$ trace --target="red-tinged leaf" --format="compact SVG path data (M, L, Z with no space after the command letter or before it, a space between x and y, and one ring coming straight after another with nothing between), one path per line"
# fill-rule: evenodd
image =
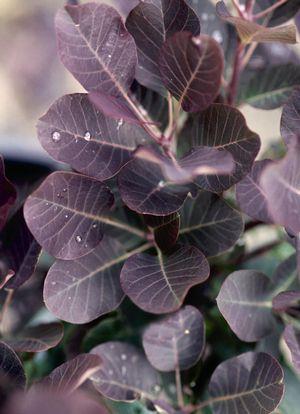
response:
M118 177L118 182L121 196L124 203L131 209L141 214L147 214L161 216L168 215L179 210L185 200L190 189L186 184L185 186L165 181L165 177L159 165L152 162L139 159L134 159L123 168Z
M262 26L252 21L250 21L240 17L235 17L230 14L224 2L225 1L219 1L216 6L217 13L220 18L233 25L236 29L242 42L246 44L254 42L277 42L284 43L293 44L297 42L296 37L296 28L293 24L285 26L269 28L269 27Z
M259 340L273 332L276 322L272 312L272 298L274 287L270 279L262 273L252 270L241 270L233 273L227 277L220 290L217 300L217 304L220 311L228 323L235 334L242 340L247 342L251 342Z
M189 368L196 364L200 358L205 346L205 329L202 314L195 308L191 306L186 306L170 316L158 322L151 324L145 331L143 337L143 344L147 358L150 362L157 370L166 372L173 371L177 368L184 370Z
M300 371L300 331L291 325L287 325L285 329L283 335L285 341L291 353L292 358L292 362L295 368L299 373Z
M159 66L163 82L165 86L169 91L179 102L183 109L188 112L196 112L203 111L212 104L219 93L221 84L221 80L223 69L223 58L222 51L218 43L212 38L206 35L202 35L195 37L190 33L186 32L177 33L166 41L163 46L160 53Z
M0 154L0 231L2 230L5 224L10 210L16 200L17 194L15 189L12 183L7 179L5 175L5 171L4 162L2 157Z
M300 291L283 291L285 292L280 292L278 295L273 298L272 305L274 310L278 312L288 312L291 308L295 308L299 307L300 301ZM300 314L300 309L299 311L299 316Z
M300 218L299 214L300 206L300 147L298 146L294 148L290 148L287 154L280 161L274 162L265 168L261 175L260 184L264 192L267 199L269 212L275 223L282 225L288 229L290 233L297 235L300 231Z
M184 0L148 0L145 2L141 2L129 15L126 22L126 27L134 38L137 46L138 54L138 63L136 75L137 80L143 85L158 92L163 92L163 86L158 65L160 50L165 40L177 32L187 31L195 35L200 35L200 23L198 18L192 9L188 6Z
M152 367L141 352L133 346L122 342L107 342L92 349L90 353L100 356L103 362L99 371L93 375L92 379L97 390L106 397L118 401L132 401L142 396L146 397L150 399L154 399L158 389L160 389L160 379L156 371Z
M179 139L180 153L184 153L189 149L199 146L207 146L228 151L233 157L235 164L235 168L233 172L230 176L216 176L198 177L195 182L202 188L214 192L221 192L229 188L239 181L249 173L260 148L260 140L258 135L250 130L247 125L244 117L239 110L227 105L219 104L213 104L207 110L195 115L189 117L186 125L183 130Z
M54 347L59 344L63 336L63 324L55 322L54 323L42 324L27 328L17 333L12 337L5 338L5 343L9 345L13 349L17 352L39 352L46 351Z
M273 413L281 401L284 393L284 376L283 371L279 363L270 354L262 353L248 352L225 361L218 366L212 375L209 386L209 392L211 396L215 401L210 405L214 414L228 413L233 414L266 414Z
M237 201L242 211L253 219L261 221L267 223L272 223L273 221L270 215L268 207L268 203L264 192L260 185L260 181L261 175L267 165L271 165L272 161L267 159L266 160L256 161L253 165L251 172L242 180L237 184L236 189L236 195Z
M121 288L119 278L123 262L127 257L125 248L116 240L105 236L101 244L88 254L75 260L69 261L60 260L56 261L49 271L45 281L44 290L44 300L47 307L55 316L65 321L77 324L87 323L106 313L108 313L117 308L124 298L124 294Z
M196 198L188 198L180 212L181 220L180 235L180 239L189 244L194 245L200 249L206 256L215 256L227 250L234 245L242 233L243 229L243 221L241 215L227 204L223 199L216 195L208 192L200 191Z
M121 119L126 122L136 124L140 124L141 122L137 117L135 113L128 107L125 100L121 98L117 98L98 91L94 91L89 93L89 100L105 115L114 119L120 120Z
M10 392L16 390L24 389L26 384L26 378L24 370L21 362L19 358L15 352L7 345L3 342L0 342L0 391L2 395L6 395Z
M60 393L64 395L68 395L72 393L94 374L98 371L102 364L102 361L100 357L96 355L86 354L81 354L73 359L66 362L55 369L46 377L36 384L36 388L40 391L41 387L49 392Z
M220 175L229 175L234 170L234 164L232 156L229 152L209 147L198 147L194 148L187 154L179 160L169 158L157 152L151 148L145 147L140 147L135 153L135 157L159 165L164 175L166 180L178 184L182 184L192 182L193 179L203 175L207 176L219 174Z
M168 313L177 310L182 304L187 293L192 286L202 283L209 277L209 266L208 262L204 256L197 248L190 246L176 246L171 253L164 255L158 250L157 256L144 253L133 255L124 264L121 274L121 284L124 291L137 306L146 311L157 314L164 313Z
M38 242L47 252L55 257L68 260L74 259L82 256L88 253L99 244L103 236L103 220L112 207L114 198L108 187L96 180L77 174L65 172L55 172L46 178L39 188L27 199L24 209L24 213L25 219L30 230Z
M153 216L145 215L144 217L145 221L152 231L153 232L155 241L160 250L164 251L168 251L175 245L178 238L180 223L180 216L178 213L174 213L168 216Z
M37 393L33 392L13 394L8 403L4 408L5 410L5 414L59 414L108 414L107 409L94 400L89 397L85 394L81 392L77 392L71 395L64 395L43 390Z
M296 87L289 98L285 104L283 108L281 120L281 134L285 142L288 147L294 147L300 144L300 87Z
M134 40L126 30L121 17L115 9L105 4L89 3L77 6L67 6L59 11L56 17L56 25L59 56L66 67L84 87L88 91L97 90L115 96L125 96L134 79L137 57Z
M14 277L7 283L6 288L13 289L17 289L29 279L33 275L41 250L41 248L29 230L25 222L22 209L20 209L10 220L3 231L0 238L1 242L0 257L6 265L6 267L11 269L14 273Z
M129 161L134 150L140 145L147 142L149 136L140 126L129 124L121 117L117 120L108 118L102 113L96 110L95 106L91 104L86 94L75 94L64 96L54 103L45 115L40 119L37 127L39 139L43 147L54 159L70 164L73 169L103 181L113 176Z

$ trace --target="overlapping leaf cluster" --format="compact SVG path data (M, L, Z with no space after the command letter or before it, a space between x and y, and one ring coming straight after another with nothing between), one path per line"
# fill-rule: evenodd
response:
M284 393L283 370L275 358L259 347L221 362L206 381L210 398L203 403L191 389L182 388L180 373L206 361L211 351L206 339L204 317L197 307L183 304L191 288L207 281L214 258L232 248L243 233L243 220L238 208L255 222L282 225L286 230L297 252L281 264L271 279L260 271L235 269L223 282L217 298L218 308L237 337L246 342L259 342L280 332L290 350L294 367L300 369L299 290L300 172L300 89L299 66L289 62L273 67L268 64L257 70L243 61L241 51L258 43L296 43L296 28L281 17L280 9L292 18L300 5L281 5L264 20L266 9L274 7L268 0L247 1L244 9L237 7L237 17L220 1L217 5L217 19L209 2L181 0L150 0L125 2L115 0L112 7L104 2L67 5L58 12L55 21L59 55L63 64L87 91L60 97L39 120L37 127L39 142L54 159L66 164L65 170L52 172L26 200L23 216L14 186L6 178L2 158L0 164L1 287L11 292L24 284L33 273L41 248L55 259L44 280L43 295L48 310L61 321L85 326L120 307L126 296L142 311L154 315L171 314L155 320L134 335L133 341L124 342L121 334L86 347L90 353L77 355L31 386L29 392L22 394L26 384L25 372L16 352L40 352L56 346L64 335L61 322L32 326L19 333L4 337L0 347L0 371L4 389L13 386L5 409L8 414L38 413L46 407L52 413L107 413L106 407L78 389L89 378L106 401L143 401L150 408L173 413L178 409L187 414L210 406L213 413L272 413L281 402ZM244 115L233 105L235 101L270 110L284 104L280 129L286 146L286 155L278 161L267 159L255 161L260 149L260 137L248 128ZM175 372L177 401L167 392L168 374ZM232 44L236 44L237 51L231 81L228 72ZM98 329L104 329L101 323L86 336L87 343ZM236 188L237 207L231 197L233 184ZM236 35L228 28L227 23L235 27Z

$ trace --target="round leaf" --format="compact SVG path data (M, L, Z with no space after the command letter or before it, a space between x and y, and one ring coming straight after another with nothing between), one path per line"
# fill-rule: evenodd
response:
M184 370L189 368L196 364L200 357L203 351L205 343L205 334L203 317L197 309L191 306L186 306L170 316L156 323L151 324L144 333L143 338L143 344L147 358L154 367L160 371L173 371L177 368Z

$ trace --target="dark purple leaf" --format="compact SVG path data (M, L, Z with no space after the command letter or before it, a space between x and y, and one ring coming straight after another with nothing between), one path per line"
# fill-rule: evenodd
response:
M132 256L125 262L121 274L121 284L124 291L134 303L142 309L149 312L157 314L162 313L168 313L177 310L181 305L189 289L193 286L204 282L209 277L209 265L205 257L197 248L190 246L177 246L172 252L164 256L159 250L156 256L149 254L143 253Z
M189 191L189 187L166 182L164 175L159 165L139 159L134 159L127 164L122 170L118 176L118 180L120 192L123 202L131 209L142 214L159 215L157 216L168 215L177 211L182 205Z
M26 379L24 370L21 362L19 358L15 352L7 345L3 342L0 342L0 390L1 396L8 393L13 390L24 389L26 384Z
M173 371L177 368L184 370L189 368L196 364L200 358L205 346L205 331L203 318L201 313L195 308L191 306L186 306L170 316L158 322L151 324L144 333L143 338L143 344L147 358L154 367L160 371Z
M5 171L4 162L2 157L0 154L0 232L5 224L10 210L16 200L17 195L14 187L12 183L7 179L5 175Z
M125 96L133 81L137 61L136 48L133 38L126 30L120 16L115 9L104 4L88 3L78 6L67 6L59 11L56 17L56 25L59 55L64 65L84 87L88 91L96 90L114 96Z
M135 113L128 107L125 100L121 98L117 98L106 94L101 92L94 91L89 93L89 100L105 115L114 119L120 120L121 119L124 121L135 124L140 124L141 122L137 117Z
M281 119L281 134L287 146L292 147L297 146L300 142L300 88L295 88L293 92L284 106Z
M36 388L40 391L41 387L51 392L58 392L64 395L68 395L72 393L94 374L98 371L102 364L102 361L100 357L96 355L86 354L81 354L73 359L66 362L55 369L46 377L36 384Z
M179 139L179 144L181 148L181 152L185 153L187 149L199 146L207 146L225 150L231 154L235 163L235 170L231 176L218 176L198 177L196 183L201 187L209 191L217 192L221 192L227 189L247 175L249 173L260 148L260 141L259 136L248 128L244 117L239 110L227 105L219 104L213 104L205 111L193 116L190 116Z
M11 219L4 229L0 239L1 240L0 257L6 265L8 267L14 271L14 277L7 283L6 288L13 289L17 289L29 279L33 274L40 254L41 248L38 244L29 230L25 222L22 209L20 209Z
M239 96L238 100L240 104L247 103L255 108L264 109L274 109L283 105L287 100L291 94L295 86L300 84L300 66L290 63L284 64L273 66L268 66L260 70L256 71L250 79L246 79L244 83L240 87Z
M296 254L293 254L280 263L276 269L272 278L273 283L276 285L277 294L278 293L294 287L296 281L295 289L297 289L297 263Z
M274 287L270 279L262 273L254 270L242 270L232 273L227 277L220 290L217 300L217 304L220 311L228 323L235 334L242 340L247 342L251 342L259 340L268 335L272 332L276 324L275 318L272 313L272 295Z
M261 175L267 165L270 165L273 161L266 159L265 160L257 161L254 163L251 171L246 177L237 184L236 189L236 195L237 201L242 211L253 219L261 221L267 223L272 223L272 218L269 212L267 200L264 192L260 185L260 181Z
M300 372L300 331L291 325L289 325L285 328L283 336L291 353L293 365L298 372Z
M145 2L141 2L129 15L126 22L126 27L134 38L137 46L138 54L138 63L136 75L137 80L143 85L158 92L163 92L163 86L158 65L160 50L166 39L178 32L186 31L190 32L194 35L200 35L200 22L193 10L188 6L184 0L148 0Z
M238 33L241 40L244 44L255 42L278 42L292 44L296 43L296 28L294 24L289 25L285 26L271 28L260 25L250 20L239 17L232 16L229 12L224 2L225 1L219 1L216 6L218 16L235 27Z
M143 396L152 399L160 389L160 380L157 372L152 367L141 352L132 345L120 342L107 342L96 347L91 350L91 354L99 355L103 362L99 371L93 375L92 379L97 390L106 397L118 401L131 401Z
M179 102L183 109L188 112L196 112L204 110L213 103L219 92L221 84L221 80L223 69L223 58L222 51L218 43L212 38L206 35L201 35L195 38L191 33L183 32L174 35L165 42L161 50L160 55L159 66L163 81L165 86L169 91Z
M39 188L28 198L25 204L24 213L25 219L30 230L40 245L50 254L57 258L66 259L75 259L88 253L99 244L103 236L103 226L104 216L107 215L113 204L113 196L108 187L96 180L78 174L63 172L55 172L46 178Z
M208 192L200 191L196 198L188 198L180 212L181 220L180 236L185 242L196 246L207 256L214 256L224 252L234 245L240 236L243 230L243 223L241 215L217 195Z
M205 147L198 147L194 148L187 154L179 160L174 159L164 156L151 148L145 147L141 147L135 152L135 157L159 165L164 175L166 180L178 184L182 184L192 182L194 178L203 175L207 176L219 174L229 175L233 171L234 167L233 159L230 153L226 151L221 151L215 148Z
M283 380L284 376L282 368L276 360L271 356L265 353L260 353L248 352L225 361L218 366L212 375L209 387L209 394L216 400L211 405L214 414L221 414L225 413L236 414L268 414L274 411L281 401L284 391L284 385Z
M272 302L273 308L275 311L280 312L288 312L290 308L297 307L299 307L300 303L300 291L283 291L285 292L281 292L276 296L274 297ZM300 309L299 311L299 316L300 314Z
M61 260L57 260L50 269L46 278L44 288L44 298L47 308L57 317L65 321L77 324L87 323L106 313L110 312L119 306L123 299L124 295L120 285L120 275L122 264L128 256L125 249L121 243L116 240L105 236L101 244L88 254L75 260L69 261Z
M54 347L59 344L63 336L63 325L60 323L53 322L55 323L42 324L31 327L26 328L18 333L15 333L13 337L4 339L6 344L7 344L13 349L17 352L40 352L45 351Z
M154 235L154 238L157 245L162 251L167 251L171 249L175 244L178 238L179 229L180 225L180 216L178 213L174 213L168 216L151 216L147 215L144 217L147 224L151 229Z
M297 234L300 232L300 218L299 214L300 206L300 147L298 146L294 148L290 148L287 154L280 161L274 162L265 168L261 175L260 185L265 193L268 203L268 209L275 223L282 225L288 229L290 233Z
M272 26L276 26L286 22L290 20L297 12L300 8L300 4L299 0L288 0L275 9L268 17L268 25ZM256 0L256 6L258 6L258 11L262 11L275 4L276 4L277 0Z
M116 174L130 159L132 153L138 145L147 142L149 135L139 126L126 123L120 116L118 120L108 118L96 109L90 102L87 94L75 94L64 96L54 103L45 115L40 119L37 127L39 139L43 147L54 159L68 163L77 171L104 181Z
M5 414L63 414L109 414L106 408L97 402L81 392L74 393L72 396L55 393L44 390L38 393L30 392L26 394L22 393L14 394L5 407Z

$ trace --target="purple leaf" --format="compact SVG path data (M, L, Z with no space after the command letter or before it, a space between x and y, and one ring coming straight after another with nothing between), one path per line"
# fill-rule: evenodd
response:
M106 94L101 92L94 91L89 93L89 100L105 115L114 119L118 120L122 119L129 123L140 124L141 122L137 117L135 113L128 107L125 100L121 98L117 98Z
M194 245L200 249L206 256L215 256L227 250L234 245L240 236L243 230L243 223L241 215L227 204L223 199L216 195L208 192L201 191L196 198L188 198L180 212L181 218L181 226L179 234L181 238L186 243Z
M119 279L122 263L126 258L126 251L122 244L116 240L105 236L101 244L88 254L75 260L69 261L61 260L57 260L50 269L46 278L44 288L44 298L47 308L57 317L65 321L77 324L87 323L117 308L124 298Z
M262 273L252 270L243 270L232 273L227 277L220 290L217 300L218 307L221 313L228 323L235 334L242 340L248 342L258 341L272 332L276 324L275 319L272 313L272 294L274 287L269 278Z
M20 209L10 220L3 231L0 239L2 244L0 250L0 256L7 267L8 267L14 271L14 277L7 283L6 288L13 289L17 289L29 279L33 274L40 254L41 248L38 244L29 230L25 222L22 209Z
M72 394L72 396L59 394L46 391L42 391L38 393L30 392L25 394L23 393L13 394L5 408L5 414L63 414L108 414L107 409L103 406L83 393L79 392Z
M5 224L10 210L16 200L17 194L15 189L12 183L7 179L5 175L5 171L4 162L2 157L0 154L0 232Z
M272 278L273 282L276 287L277 293L288 289L292 286L293 287L296 281L297 285L297 273L296 269L297 267L297 263L296 254L293 254L280 263L277 267Z
M138 64L136 74L136 79L143 85L158 92L163 92L163 86L158 65L160 50L165 40L177 32L187 31L195 35L200 35L200 23L198 18L191 8L188 6L184 0L149 0L146 2L141 2L129 15L126 22L126 27L134 38L137 46L138 54Z
M43 147L54 159L70 164L72 168L82 173L101 180L105 180L113 176L129 161L134 150L140 145L147 142L150 136L139 126L126 123L120 116L118 120L108 118L96 109L90 102L87 94L74 94L64 96L54 103L45 115L40 119L37 127L39 139Z
M168 313L177 310L181 305L189 289L193 286L204 282L209 277L209 265L205 257L197 248L190 246L178 246L170 253L164 256L159 250L156 256L149 254L143 253L132 256L125 262L121 274L121 284L124 291L137 306L146 311L157 314L164 313Z
M273 298L272 305L274 310L278 312L288 312L290 308L295 308L299 307L300 301L300 291L283 291L285 292L280 292L278 295ZM300 316L300 311L299 314Z
M138 349L131 345L120 342L107 342L96 347L91 350L91 354L99 355L103 362L99 371L93 375L92 379L97 390L106 397L118 401L132 401L142 396L152 399L160 388L160 380L157 372L151 366L142 353Z
M251 171L246 177L237 184L236 189L236 195L237 201L242 211L252 218L266 223L272 223L273 221L270 215L268 207L268 203L264 192L260 185L260 181L261 175L267 165L270 165L273 161L266 159L265 160L257 161L254 163Z
M285 104L283 108L281 120L281 134L287 146L292 147L297 146L300 142L300 130L299 132L300 126L300 88L295 88L288 100Z
M1 393L19 389L24 389L26 384L26 379L24 370L21 362L19 358L15 352L7 345L3 342L0 342L0 389Z
M30 230L40 245L50 254L57 258L69 260L77 258L88 253L99 244L103 236L103 225L104 217L109 211L113 204L113 196L108 187L96 180L77 174L65 172L55 172L47 177L38 189L27 199L24 209L24 213L25 219Z
M280 161L274 162L265 168L261 175L260 184L267 198L269 211L275 223L279 224L287 228L290 233L297 234L300 232L300 218L299 214L300 206L300 148L299 146L289 149L287 154Z
M167 251L171 249L175 244L178 238L179 229L180 225L180 216L178 213L174 213L168 216L153 216L145 215L144 217L145 221L152 231L153 232L155 241L158 247L163 251Z
M284 385L283 380L284 376L282 368L276 360L268 354L261 353L248 352L225 361L218 366L212 375L209 386L209 394L216 400L211 405L214 414L224 413L237 414L247 413L248 414L268 414L274 411L281 401L284 391Z
M98 371L102 364L102 361L100 357L96 355L86 354L81 354L74 358L64 363L52 371L49 376L42 379L35 387L38 390L45 388L49 392L58 392L64 395L68 395L72 393L94 374Z
M118 180L120 192L123 202L132 210L142 214L147 214L161 216L170 214L179 210L187 196L189 191L189 187L166 182L165 178L160 166L151 162L139 159L134 159L127 164L122 170L118 176Z
M169 91L179 102L183 109L188 112L196 112L201 111L209 107L214 101L220 90L223 67L223 56L222 51L218 43L212 38L206 35L201 35L195 38L191 33L183 32L174 35L165 42L161 50L160 55L159 66L163 81L165 86Z
M285 328L283 336L291 353L292 358L292 362L295 368L299 373L300 371L300 331L291 325L289 325L285 327Z
M145 331L143 337L143 344L147 358L150 362L157 370L166 372L173 371L177 368L184 370L190 368L198 362L204 349L205 341L205 331L203 318L201 313L195 308L191 306L186 306L170 316L150 325Z
M54 347L59 344L62 339L63 335L63 324L55 322L53 323L43 324L30 327L24 329L13 336L13 337L4 339L6 344L7 344L13 349L17 352L39 352L46 351Z
M207 110L193 116L190 116L184 129L179 139L179 144L181 147L181 152L184 153L189 149L199 146L207 146L225 150L231 154L235 163L235 169L231 176L217 176L199 177L196 182L200 187L209 191L217 192L221 192L229 188L239 181L249 173L260 148L260 141L259 136L248 128L244 117L239 110L227 105L219 104L213 104Z
M142 147L137 149L134 157L159 165L162 170L166 180L178 184L182 184L190 182L202 174L206 176L220 174L228 175L233 171L234 167L233 159L230 153L226 151L221 151L217 149L208 147L198 147L194 148L187 154L179 160L169 158L157 152L150 147Z
M88 91L96 90L114 96L125 96L133 81L137 60L136 49L134 40L126 30L121 18L117 11L111 7L104 4L89 3L77 6L67 6L58 12L56 18L56 25L59 56L66 67L83 86Z

